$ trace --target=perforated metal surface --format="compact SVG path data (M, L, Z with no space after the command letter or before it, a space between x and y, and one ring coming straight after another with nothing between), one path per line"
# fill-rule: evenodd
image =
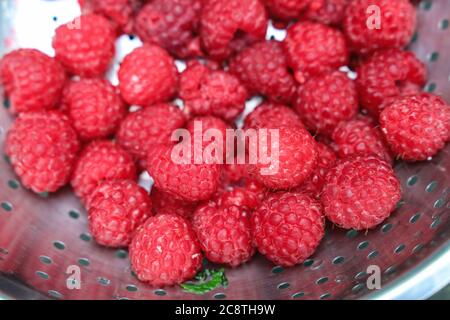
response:
M395 213L378 228L367 233L341 230L328 225L326 235L317 252L301 266L284 270L258 256L250 263L236 269L226 271L230 286L199 296L186 293L179 288L153 288L136 280L130 269L126 251L105 249L95 244L88 232L86 214L83 208L68 188L50 196L33 194L23 188L3 155L3 140L12 120L7 110L8 104L1 99L0 118L0 258L0 291L12 297L87 299L122 299L232 299L239 298L280 299L350 299L364 297L425 297L450 280L450 172L450 145L429 162L414 164L399 164L396 168L404 193L402 201ZM27 7L17 1L2 0L0 4L2 28L0 50L23 46L34 46L51 54L51 29L77 15L75 0L57 1L26 0ZM419 11L419 28L411 47L428 66L430 80L425 89L441 95L450 102L450 1L422 1ZM382 272L382 290L374 292L366 288L367 269L368 265L378 265ZM72 264L81 267L81 290L69 290L66 285L66 268ZM138 40L121 37L118 60L134 46L139 45ZM405 293L408 284L415 289ZM31 7L38 2L40 10Z

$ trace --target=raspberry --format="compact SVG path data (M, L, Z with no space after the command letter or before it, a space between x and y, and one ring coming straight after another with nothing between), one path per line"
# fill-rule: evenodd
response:
M98 185L94 191L89 201L89 228L96 242L102 245L110 247L124 247L128 246L136 229L151 215L151 202L147 192L134 181L130 180L106 180Z
M201 38L204 47L210 56L217 59L224 59L234 52L233 48L236 49L240 48L244 45L255 40L263 40L265 36L268 22L267 14L263 4L258 0L230 0L226 1L208 0L203 1L203 8L201 18Z
M416 24L416 12L414 7L409 0L354 0L348 5L344 19L344 31L349 42L351 49L359 53L367 53L378 49L397 48L401 48L407 45L412 37ZM381 15L378 22L376 16L377 12ZM372 9L370 8L376 8L379 10Z
M315 198L319 199L324 185L326 176L329 170L334 167L337 158L335 153L333 149L324 144L319 142L317 145L317 149L318 155L317 160L317 164L309 180L299 187L295 189L295 191L302 192L310 195Z
M259 252L278 265L289 267L301 263L314 253L324 235L324 230L325 222L323 217L321 204L316 200L304 194L298 193L282 192L278 192L266 198L260 208L254 212L251 218L251 226L255 243Z
M238 182L242 179L246 177L247 177L247 168L245 164L238 164L235 158L235 161L229 164L225 164L223 167L221 179L222 184L225 185L234 184Z
M136 17L134 26L137 34L142 41L159 45L167 50L171 53L176 55L180 52L184 51L186 46L192 42L198 29L202 4L202 0L153 0L145 5Z
M66 77L64 70L59 63L50 57L39 51L34 49L19 49L6 54L0 61L0 84L4 85L5 94L9 97L12 106L11 111L15 113L34 111L43 111L55 107L59 101Z
M75 132L72 128L66 116L56 111L42 111L40 112L32 112L20 114L9 131L6 138L5 145L5 151L8 156L16 174L19 176L23 185L37 193L48 192L53 192L68 183L79 147L79 143Z
M190 134L193 142L196 137L202 137L202 142L203 152L207 152L217 159L219 163L226 163L228 154L232 155L234 150L234 139L228 146L226 137L228 126L225 122L218 118L210 116L206 116L202 117L196 117L192 119L187 123L186 128ZM219 138L222 137L221 141L216 141L216 138ZM218 154L216 155L216 150ZM216 135L220 134L220 136Z
M169 100L173 97L177 89L178 77L178 73L172 58L164 49L154 45L146 45L137 48L125 57L121 65L118 73L120 90L123 98L131 105L138 105L143 107Z
M136 274L138 279L148 283L153 286L167 286L181 283L194 277L197 272L202 267L202 256L197 238L192 228L184 218L174 215L158 215L148 219L137 231L129 247L129 252L132 268Z
M186 112L195 115L213 115L222 118L227 121L234 120L244 109L247 96L247 92L245 88L236 77L229 73L222 71L214 71L197 62L192 64L181 74L179 96L183 99Z
M259 147L257 155L258 160L255 164L251 163L248 165L250 175L266 187L272 189L287 189L295 187L304 182L312 173L316 165L317 159L316 143L313 138L306 129L299 127L283 127L278 129L278 141L274 140L273 134L269 132L267 135L267 146ZM257 148L252 148L249 146L249 153L255 152ZM258 139L261 139L261 129L258 129Z
M156 105L150 106L128 114L121 124L116 136L117 142L137 160L143 169L146 165L147 156L149 151L155 144L163 143L170 144L170 139L173 131L184 126L186 119L180 109L170 104L165 103L161 103Z
M325 24L334 25L339 26L342 22L345 16L345 11L350 1L351 0L323 0L323 5L319 8L310 7L305 13L304 17L311 20Z
M134 10L137 6L135 2L139 0L78 0L83 13L93 13L100 14L110 19L113 24L117 26L118 29L126 31L130 31L130 25Z
M244 128L248 129L251 128L255 129L262 128L268 128L287 127L298 126L303 127L302 123L299 116L290 108L283 105L279 105L267 103L263 103L246 116L244 123Z
M107 80L99 79L82 79L78 81L71 81L64 91L63 102L73 125L81 139L86 141L101 138L107 138L115 132L121 120L125 117L126 109L125 105L120 96L117 89L110 84Z
M426 68L424 64L415 57L414 53L403 51L396 49L389 49L376 52L358 67L357 71L358 75L356 82L358 92L361 104L365 108L374 116L378 117L384 106L384 104L401 95L405 95L413 93L419 93L426 80Z
M358 111L358 98L355 84L343 73L337 71L316 77L310 78L304 85L299 87L297 99L295 105L295 109L302 119L304 124L311 130L319 134L330 136L337 125L342 121L348 120L354 117Z
M76 164L72 177L71 183L75 193L84 203L88 203L89 197L101 181L109 179L125 179L136 180L136 168L130 155L121 148L111 141L103 140L97 140L88 144L81 153Z
M115 33L114 29L108 20L101 15L91 14L81 16L66 24L62 25L56 29L53 41L53 47L55 50L56 57L69 72L73 74L85 77L91 77L102 76L108 68L115 53Z
M266 188L252 179L246 178L233 185L229 186L226 185L221 187L225 190L219 190L217 197L216 195L217 202L219 206L226 207L235 206L249 211L253 211L259 207L267 192Z
M175 214L188 219L192 216L198 204L197 202L189 202L181 200L176 199L170 195L161 191L154 187L153 187L151 191L150 197L152 201L153 208L154 214Z
M343 122L334 130L332 137L337 149L337 152L340 158L344 158L355 155L376 155L388 163L392 163L393 160L391 152L380 129L375 126L370 118L361 116L347 122Z
M388 163L375 156L354 157L340 160L334 168L329 171L322 194L321 199L326 216L335 224L343 228L348 229L364 230L375 227L387 218L395 208L401 196L400 184L391 167Z
M201 248L208 260L214 263L225 264L235 267L251 259L254 253L254 249L252 245L252 237L250 227L250 222L248 212L241 208L235 206L221 207L212 201L197 208L192 218L192 224L199 240Z
M280 103L290 103L295 94L295 81L293 77L289 72L284 51L281 44L275 41L268 41L254 44L241 52L231 61L230 68L230 72L237 76L252 94L262 94L272 101Z
M336 69L347 64L349 55L344 35L338 30L322 24L311 22L302 22L291 25L288 30L284 44L289 66L295 71L295 78L299 83L303 83L309 76L316 76Z
M450 107L440 97L430 94L423 93L419 95L406 96L398 99L387 105L380 116L380 122L382 130L391 148L396 155L401 158L408 161L416 161L425 160L434 155L443 148L446 142L450 140Z
M305 10L310 6L314 9L321 5L322 0L264 0L265 3L270 13L274 18L285 21L288 21L299 17L301 12Z
M147 170L154 180L156 188L178 199L191 202L209 199L214 194L218 187L221 171L220 165L203 161L198 164L193 161L196 154L196 150L190 150L192 155L191 159L186 160L187 157L184 153L182 159L173 159L172 151L177 157L179 155L177 150L182 149L187 146L187 150L193 146L190 142L182 142L174 146L158 145L153 148L149 155L147 163Z

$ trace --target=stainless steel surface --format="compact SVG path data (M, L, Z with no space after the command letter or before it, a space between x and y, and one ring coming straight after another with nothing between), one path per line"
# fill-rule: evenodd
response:
M303 265L288 269L277 268L260 256L245 266L225 271L230 283L226 289L221 288L202 296L187 294L177 287L160 289L138 282L131 272L126 252L103 248L95 244L88 233L86 214L81 205L68 188L48 197L33 194L22 188L3 155L3 141L12 119L1 100L0 112L0 297L13 298L120 299L181 299L245 298L254 299L339 299L372 298L377 299L426 298L450 282L450 145L429 162L413 164L398 164L396 171L401 180L404 192L402 204L394 214L378 228L366 233L341 230L328 225L326 236L315 255ZM52 30L58 25L77 15L76 0L45 1L41 0L14 1L0 0L0 52L19 46L36 47L50 54ZM450 19L450 1L422 2L419 11L419 26L416 40L411 47L428 66L429 82L426 89L441 94L450 103L450 29L447 24ZM382 290L369 290L366 285L367 269L371 264L381 267ZM66 287L67 269L72 264L81 268L81 289L72 291ZM118 41L119 53L110 76L115 83L114 71L124 54L140 43L125 36Z

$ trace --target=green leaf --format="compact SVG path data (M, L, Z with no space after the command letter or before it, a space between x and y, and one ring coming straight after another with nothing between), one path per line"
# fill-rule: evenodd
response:
M186 282L180 285L185 292L202 295L215 289L221 286L225 287L228 285L228 281L225 275L224 269L214 270L206 269L199 272L194 278L197 281L192 281Z

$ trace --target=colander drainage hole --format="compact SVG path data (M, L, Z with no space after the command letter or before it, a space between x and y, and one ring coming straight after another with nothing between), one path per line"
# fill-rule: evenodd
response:
M100 285L105 286L107 286L112 282L108 279L103 277L99 277L98 279L97 277L97 281Z
M90 263L89 259L85 258L80 258L78 261L79 264L83 266L87 267L91 264Z
M432 1L430 0L425 0L420 3L420 7L425 10L430 10L432 7Z
M445 19L444 18L441 22L440 20L439 27L441 30L445 30L448 29L449 25L449 20Z
M389 231L392 229L393 225L389 223L384 224L381 228L381 231L384 233L390 232Z
M370 242L368 241L364 241L360 243L359 243L357 248L359 249L357 250L363 250L365 249L369 246Z
M8 181L8 185L11 189L15 189L14 190L19 188L20 187L20 183L16 180L13 179Z
M332 262L332 263L336 265L339 264L343 263L345 259L345 258L341 256L338 256L334 258Z
M437 86L435 83L431 82L432 83L427 84L425 88L425 91L431 93L432 93L436 90Z
M420 243L418 244L413 248L412 252L415 254L419 253L422 249L423 249L424 245Z
M65 244L61 241L55 241L53 244L56 249L60 250L64 250L66 248Z
M434 219L430 225L430 228L434 229L438 227L439 226L441 221L440 218L441 217L438 217Z
M389 267L385 270L384 274L385 273L387 275L391 275L395 273L397 269L396 268L394 265Z
M50 264L52 263L52 259L50 257L46 256L40 256L39 259L42 263L46 264Z
M441 208L444 204L445 201L441 198L437 200L436 200L434 204L434 208Z
M74 210L70 210L68 213L71 218L74 219L78 219L80 217L80 213L78 211Z
M301 298L305 296L305 293L303 292L296 292L298 293L294 293L292 296L293 299L297 299Z
M411 217L409 221L412 224L416 223L416 222L420 219L421 215L420 213L417 213L412 216Z
M316 282L317 285L320 285L325 283L328 282L328 277L323 277L319 278Z
M154 294L158 296L163 296L167 295L167 292L164 290L162 289L158 289L154 291Z
M439 53L437 52L433 52L429 54L428 59L430 62L434 62L438 60L439 58Z
M287 282L281 282L283 283L279 283L277 286L277 287L279 290L286 289L290 287L290 284Z
M116 257L120 259L124 259L128 257L128 252L126 250L120 249L116 251Z
M355 275L355 279L358 280L359 280L365 277L367 274L365 271L362 271L360 272Z
M283 272L284 270L284 268L280 266L277 266L273 267L271 271L272 271L273 274L278 274Z
M224 293L216 293L214 296L215 299L224 299L226 298L226 294Z
M0 205L3 210L7 212L11 212L13 209L13 207L11 203L7 202L1 202L1 204Z
M359 283L357 284L352 288L352 292L355 294L359 293L365 286L363 283Z
M394 250L395 253L398 254L402 252L405 248L406 246L403 244L401 244L397 246Z
M324 294L323 294L319 297L321 301L322 300L327 299L332 296L331 295L330 293L326 293Z
M138 291L138 288L134 285L127 285L126 288L126 290L130 292L134 292Z
M369 259L373 259L377 257L379 253L377 253L379 252L375 250L371 252L370 252L367 257Z
M418 180L418 176L414 175L410 177L407 180L407 184L408 186L412 186L416 184Z
M434 191L438 185L438 182L437 181L433 181L429 183L426 188L425 187L426 192L430 193Z
M80 235L80 239L86 242L89 242L92 238L93 237L89 234L87 233L83 233L81 234Z
M303 265L306 267L307 267L311 266L314 262L314 260L312 259L308 259L304 261Z
M57 291L55 290L49 290L48 293L49 296L56 299L60 299L63 298L63 295Z
M350 239L354 238L358 235L358 231L353 229L351 230L350 230L346 233L346 237Z
M45 280L48 280L49 279L49 275L46 273L42 271L36 271L36 275L41 278Z

